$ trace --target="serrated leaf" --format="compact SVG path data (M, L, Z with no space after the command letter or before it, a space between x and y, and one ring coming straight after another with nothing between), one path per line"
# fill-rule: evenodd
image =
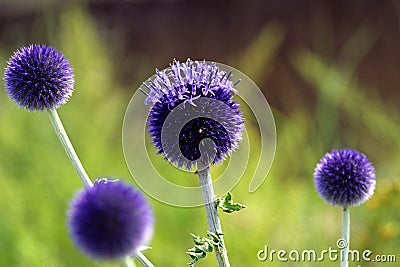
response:
M217 246L221 245L221 241L220 236L224 234L221 233L217 234L212 232L209 232L207 233L208 239L213 245Z
M232 195L229 191L224 197L220 198L219 197L216 201L217 206L223 210L221 211L227 212L225 213L230 213L234 212L239 211L244 208L246 208L246 206L239 203L234 203L232 199Z
M208 232L206 237L202 237L192 234L191 235L193 239L195 246L189 249L186 253L190 256L192 260L189 264L190 266L194 266L199 260L205 257L206 257L207 253L212 252L213 252L214 248L214 246L220 246L222 245L220 235L221 237L222 233L217 233Z

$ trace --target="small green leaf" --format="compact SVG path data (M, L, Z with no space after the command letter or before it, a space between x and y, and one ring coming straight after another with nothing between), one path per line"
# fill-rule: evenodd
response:
M224 197L220 198L219 197L216 201L217 206L227 213L230 213L234 212L239 211L242 209L247 207L239 203L234 203L232 199L232 195L229 191Z
M212 232L209 232L207 233L208 239L214 246L219 246L223 244L221 244L221 240L220 236L224 234L221 233L217 234Z
M205 238L192 234L191 235L193 239L195 246L189 249L186 253L190 256L192 260L189 264L190 266L194 266L199 260L205 257L206 257L207 253L213 252L214 247L217 247L222 245L220 235L221 237L222 233L218 233L218 234L210 232L208 232L206 237Z

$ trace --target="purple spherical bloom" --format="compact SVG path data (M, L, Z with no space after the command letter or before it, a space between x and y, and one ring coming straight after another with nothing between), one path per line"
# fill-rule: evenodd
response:
M100 179L95 182L93 186L78 192L72 201L68 212L69 220L68 225L73 239L77 247L90 256L95 259L102 260L118 260L134 254L138 247L146 244L150 239L152 235L154 222L151 208L143 195L132 187L119 180Z
M36 44L21 48L13 54L9 61L5 71L4 78L6 90L12 100L13 100L21 107L31 111L41 111L52 108L57 108L61 105L67 102L73 91L74 81L72 69L68 61L63 55L53 48L43 45Z
M156 75L145 83L141 89L147 96L144 104L151 104L148 122L150 134L153 142L159 153L164 155L170 162L189 169L196 166L198 168L221 162L228 155L237 148L242 136L242 131L244 127L244 120L237 101L232 98L237 94L232 81L232 74L221 70L216 63L193 61L189 59L184 63L175 60L167 69L160 71L156 70Z
M327 202L334 206L340 206L344 207L360 205L371 197L374 192L376 184L375 170L371 163L365 155L356 150L346 149L334 150L330 153L326 153L317 165L314 171L314 181L316 189L320 196Z

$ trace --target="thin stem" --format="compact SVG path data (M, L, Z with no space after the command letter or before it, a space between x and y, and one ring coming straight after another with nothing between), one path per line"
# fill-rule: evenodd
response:
M71 162L82 181L85 187L93 186L93 184L88 176L77 155L70 141L61 121L55 108L48 109L48 111L51 121L55 131Z
M350 242L350 214L349 207L344 207L343 210L342 232L342 238L344 242L345 240L341 253L342 253L341 262L341 267L348 267L348 258Z
M154 267L154 266L144 255L141 251L137 251L135 255L136 259L145 267Z
M222 234L221 224L218 216L217 207L215 203L215 196L213 188L212 183L211 175L209 167L198 171L199 178L202 191L203 200L205 205L206 215L207 218L209 231L216 234ZM214 247L215 254L219 267L229 267L230 265L227 254L227 251L225 246L224 241L222 236L220 236L221 241L221 245Z

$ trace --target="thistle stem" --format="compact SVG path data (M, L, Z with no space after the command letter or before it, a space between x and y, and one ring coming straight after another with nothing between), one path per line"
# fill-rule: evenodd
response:
M222 232L221 226L217 210L217 206L215 202L215 195L212 183L211 175L209 167L198 171L199 178L202 191L203 200L205 205L206 215L207 218L209 231L218 235L223 233ZM229 267L230 265L227 254L227 251L225 246L224 241L222 236L220 236L221 244L214 247L215 254L219 267Z
M92 182L88 176L77 155L70 141L61 121L55 108L48 109L48 111L52 124L57 135L60 141L73 165L81 180L85 187L93 186Z
M342 238L345 242L344 245L345 247L341 249L342 256L341 259L341 267L348 267L348 258L350 242L350 214L349 207L344 207L343 210L342 232Z
M137 251L135 255L136 259L145 267L154 267L154 266L146 257L141 251Z

